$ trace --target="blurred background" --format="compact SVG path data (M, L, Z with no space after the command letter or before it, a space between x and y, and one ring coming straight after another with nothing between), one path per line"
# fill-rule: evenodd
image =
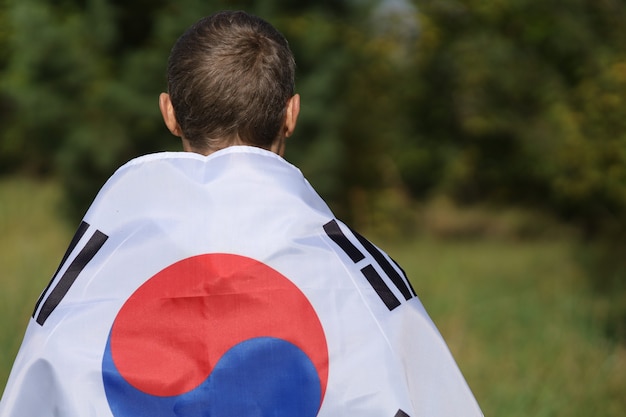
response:
M297 0L222 1L214 0L0 0L0 333L0 384L3 388L36 298L52 275L80 218L105 180L126 160L150 152L181 149L177 140L163 127L157 105L158 94L165 89L165 68L169 50L178 36L200 17L222 9L243 9L269 20L288 38L298 64L296 85L303 102L298 128L288 144L286 158L299 167L340 218L371 237L405 267L421 299L444 335L486 416L626 416L626 2L619 0Z

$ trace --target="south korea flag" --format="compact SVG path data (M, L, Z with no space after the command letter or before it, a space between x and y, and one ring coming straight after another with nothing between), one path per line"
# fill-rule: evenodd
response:
M191 153L159 153L138 158L121 167L102 188L80 225L54 277L37 302L0 404L0 417L201 417L315 417L357 416L361 417L482 416L479 408L435 326L428 317L401 268L383 252L337 219L296 168L275 154L257 148L241 146L223 149L206 157Z

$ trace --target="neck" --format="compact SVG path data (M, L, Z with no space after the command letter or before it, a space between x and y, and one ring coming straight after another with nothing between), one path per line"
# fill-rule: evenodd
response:
M183 151L197 153L202 155L207 156L219 150L224 149L231 146L239 146L243 145L250 146L255 146L248 144L244 143L239 140L231 141L217 141L217 143L223 144L223 146L213 147L200 147L194 146L187 140L183 138L182 141L182 145ZM285 147L285 138L279 138L273 143L269 149L263 148L277 154L277 155L282 156L284 155Z

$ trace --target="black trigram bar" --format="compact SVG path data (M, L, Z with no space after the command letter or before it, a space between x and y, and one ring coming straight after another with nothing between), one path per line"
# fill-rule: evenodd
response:
M408 279L403 278L391 264L380 250L379 250L370 242L365 238L353 230L352 232L363 246L372 256L400 291L407 301L416 295L410 284L407 286Z
M80 240L89 227L89 224L83 221L82 220L69 245L56 271L52 277L50 281L36 303L32 316L34 318L39 306L59 272L61 268L65 263L71 252L73 251Z
M400 409L395 415L394 417L410 417L409 415L402 410Z
M394 268L382 252L366 239L357 233L351 230L353 234L402 294L407 301L416 294L403 276L405 271L402 271L402 275ZM390 311L398 307L401 303L393 293L380 275L373 266L370 264L361 269L362 273L367 280ZM336 220L332 220L323 226L327 234L350 258L355 264L365 258L364 254L345 236Z
M74 282L82 271L104 244L109 237L100 231L96 230L83 249L78 254L69 266L57 284L52 290L43 305L37 317L36 321L42 326L67 293ZM75 237L70 245L76 246ZM86 232L82 230L81 236ZM66 254L64 261L68 258ZM44 291L42 296L48 291ZM40 298L37 304L41 302ZM83 225L81 224L80 232ZM87 227L90 226L86 223Z
M354 263L357 263L365 257L361 251L355 246L352 243L343 233L335 220L331 220L331 221L324 225L323 227L328 236L349 256Z
M361 269L361 271L367 280L385 304L390 311L396 308L401 304L397 297L394 295L378 273L372 265L368 265Z

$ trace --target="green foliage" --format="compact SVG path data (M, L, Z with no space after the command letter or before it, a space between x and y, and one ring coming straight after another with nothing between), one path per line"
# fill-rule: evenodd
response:
M156 61L152 51L142 51L141 60L132 54L119 56L114 60L110 53L117 46L114 10L105 1L95 0L88 2L81 8L68 2L56 7L40 1L28 0L14 3L9 11L13 34L9 43L11 59L2 77L0 87L9 104L10 116L2 134L2 160L19 164L21 169L36 173L55 173L64 178L74 213L82 212L88 202L115 166L127 159L147 143L146 134L152 135L153 149L163 145L165 135L157 129L157 118L148 112L148 102L144 95L147 89L155 95L159 86L153 80L160 78L151 70L143 72L150 63Z
M603 2L579 0L571 2L521 0L504 2L503 1L424 1L418 3L423 34L414 48L414 64L421 87L409 99L408 108L415 110L414 131L430 138L434 155L445 155L435 164L441 166L431 185L467 202L488 200L510 203L532 204L546 209L580 225L590 235L603 235L618 227L621 232L626 224L626 162L623 157L626 141L625 63L626 31L617 21L626 17L626 4L611 1ZM417 194L423 193L424 186L408 166L403 166L408 185Z
M3 17L7 22L8 32L2 32L0 41L8 52L6 68L0 67L0 94L4 123L0 129L0 165L6 173L17 170L41 175L51 173L61 177L67 194L66 206L74 221L81 216L97 190L118 166L133 157L150 152L180 148L180 144L163 127L157 107L157 95L165 89L165 70L168 53L176 38L190 25L201 17L221 9L242 8L262 15L287 32L300 59L299 82L310 97L311 111L303 110L301 144L294 147L294 156L306 154L308 142L321 144L313 154L322 154L330 169L313 169L313 176L320 171L319 184L331 195L341 195L344 183L334 175L342 168L341 154L333 158L336 145L341 143L338 125L346 116L330 107L346 90L339 88L353 55L341 42L349 2L229 1L205 1L189 0L178 2L97 0L50 3L39 0L5 0ZM337 122L327 124L333 117Z
M626 29L620 22L626 20L626 3L614 1L577 0L565 3L555 0L537 2L532 0L496 1L465 0L461 1L417 1L422 33L413 49L411 68L415 69L416 86L407 97L406 108L412 108L414 136L424 143L426 152L398 152L400 171L413 196L425 197L434 192L448 195L462 203L491 203L528 206L545 211L576 226L596 253L586 261L594 288L613 293L621 300L626 288L626 265L620 253L626 242L626 99ZM613 337L623 339L626 320L626 305L618 301L607 319L616 330ZM410 162L428 166L427 160L433 167L430 175L417 175ZM412 148L407 140L403 147Z
M442 194L466 204L525 205L558 217L581 229L585 237L622 245L626 231L626 25L626 4L613 0L545 0L417 0L394 10L398 2L366 1L222 0L144 1L100 0L48 2L41 0L0 0L0 171L59 175L66 191L66 204L76 221L105 179L123 162L143 153L180 148L178 143L162 125L156 104L158 94L165 89L165 65L170 47L183 30L200 17L221 9L244 9L265 17L287 35L298 62L297 89L303 98L298 130L287 146L287 158L297 164L340 216L357 226L379 224L386 230L406 230L415 202Z

